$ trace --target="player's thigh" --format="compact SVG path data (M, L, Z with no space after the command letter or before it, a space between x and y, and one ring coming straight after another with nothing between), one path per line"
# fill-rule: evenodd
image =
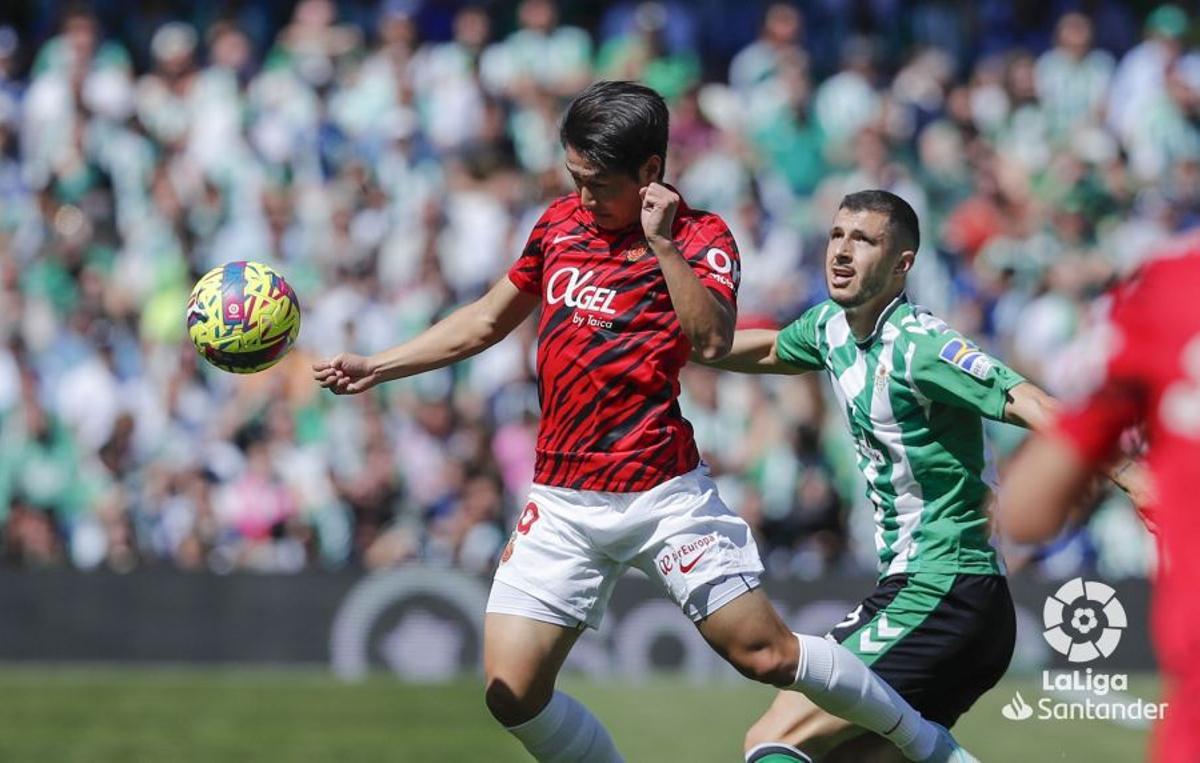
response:
M780 691L766 712L747 731L744 742L747 751L759 745L772 742L781 742L789 744L810 754L821 756L837 747L847 740L862 734L862 730L846 721L830 714L818 707L802 694L791 691Z
M582 629L509 614L489 613L485 616L483 660L486 679L486 698L489 709L504 725L515 725L531 718L548 702L553 692L556 677Z
M783 621L760 586L738 596L697 623L698 630L715 649L724 650L737 646L764 643L772 643L786 636L794 642L795 637Z
M484 670L488 677L504 675L525 684L546 676L552 678L556 675L582 630L560 624L545 622L517 615L494 613L485 615L484 636Z

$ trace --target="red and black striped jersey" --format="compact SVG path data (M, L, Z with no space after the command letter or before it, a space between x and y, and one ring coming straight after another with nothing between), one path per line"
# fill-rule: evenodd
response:
M537 372L542 416L537 440L535 482L547 485L610 492L644 491L696 467L700 459L690 423L683 418L678 402L680 370L689 358L691 346L678 321L663 275L639 225L613 232L599 229L574 194L555 200L537 222L522 253L507 275L520 290L541 295L542 305L538 331ZM672 230L676 245L705 285L721 300L735 309L740 267L736 245L725 223L717 215L689 208L681 202Z

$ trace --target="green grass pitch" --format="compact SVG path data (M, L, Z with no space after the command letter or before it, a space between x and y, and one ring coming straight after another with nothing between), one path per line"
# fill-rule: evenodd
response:
M470 679L438 686L405 685L383 675L359 684L343 684L318 671L152 669L0 667L4 733L0 733L0 761L121 761L407 761L429 763L444 761L527 761L522 749L487 718L478 682ZM740 739L745 728L770 702L771 690L737 683L697 684L660 678L643 684L594 683L571 678L563 684L604 718L629 761L676 761L726 763L740 761ZM1009 678L979 702L954 731L983 761L1073 761L1126 763L1144 759L1148 733L1100 721L1008 721L999 712L1017 689L1032 704L1042 695L1034 678ZM1134 677L1129 694L1154 698L1155 680Z

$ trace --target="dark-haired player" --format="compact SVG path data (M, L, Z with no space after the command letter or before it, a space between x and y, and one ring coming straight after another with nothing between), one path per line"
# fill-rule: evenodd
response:
M667 107L657 92L633 83L601 81L573 100L560 127L567 166L579 192L553 202L536 224L518 261L491 291L406 343L371 358L343 354L314 366L316 380L337 393L357 393L381 382L438 368L478 353L504 336L541 304L537 366L542 415L537 443L535 483L495 576L484 627L486 702L493 715L540 761L613 761L621 759L603 724L576 700L554 689L557 673L583 628L598 626L616 580L627 567L641 568L690 617L713 648L749 678L804 692L823 707L886 736L912 760L971 760L942 729L926 721L846 649L819 637L792 634L758 586L762 568L749 527L724 504L700 461L692 430L678 408L679 371L691 356L712 361L728 352L734 331L739 256L725 223L716 215L688 208L673 189L662 184L668 129Z
M831 224L824 268L830 299L811 308L783 330L738 330L730 353L712 365L742 372L791 374L827 370L854 441L869 500L874 504L880 579L875 590L829 634L865 662L928 719L948 727L1006 672L1015 642L1015 616L1000 558L992 545L988 508L994 487L981 420L987 418L1039 429L1049 426L1056 403L1052 399L905 296L905 284L919 245L919 224L912 207L889 191L867 190L845 196ZM884 761L901 759L892 746L794 692L783 692L746 736L747 761L809 760L815 754L822 761Z

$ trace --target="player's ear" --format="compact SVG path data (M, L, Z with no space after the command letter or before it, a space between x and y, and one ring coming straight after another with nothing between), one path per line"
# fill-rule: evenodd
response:
M663 161L662 157L656 154L649 157L642 165L639 169L637 179L640 187L644 187L653 182L661 182L663 174Z
M894 272L898 275L905 275L910 272L915 262L916 252L910 249L906 249L899 254Z

